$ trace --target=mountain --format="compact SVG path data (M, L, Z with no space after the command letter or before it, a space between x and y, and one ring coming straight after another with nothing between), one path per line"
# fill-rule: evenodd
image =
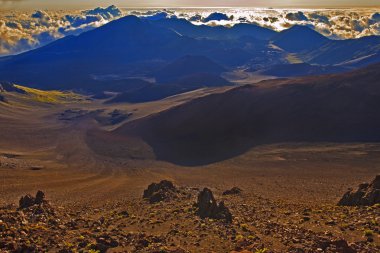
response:
M188 55L175 60L158 71L155 75L157 81L161 83L167 83L174 82L179 79L188 76L200 73L206 73L220 75L221 73L226 71L226 69L208 58L204 56L192 55Z
M116 92L122 92L136 90L141 88L147 86L151 85L152 83L141 79L135 78L128 78L124 79L119 79L113 80L115 79L96 80L92 80L91 83L87 84L88 88L87 90L94 93L101 93L105 91Z
M253 24L237 24L231 27L219 26L195 25L185 19L173 18L167 18L155 21L154 23L162 27L168 28L182 35L191 37L196 38L204 38L221 40L234 39L238 39L243 36L248 36L256 39L263 40L268 40L278 33L270 29L266 28Z
M376 63L380 62L380 51L379 53L369 54L371 55L364 56L351 60L338 64L341 66L355 68L363 67Z
M175 81L176 84L182 87L196 88L211 87L215 87L230 86L233 84L228 81L219 75L217 74L201 72L200 73L196 73L189 75L184 76L180 78Z
M286 142L369 142L380 141L380 117L378 111L380 107L380 79L379 64L364 69L342 74L292 79L286 79L266 81L255 85L249 85L232 89L222 93L205 96L160 113L128 123L111 133L116 136L133 136L139 138L153 148L154 152L158 159L184 165L196 165L205 164L226 159L242 153L256 145ZM128 145L128 141L119 145Z
M170 83L166 84L153 84L147 85L139 89L123 92L106 102L109 103L121 103L125 102L132 103L137 103L148 102L157 100L182 93L191 91L202 88L211 87L215 87L230 86L233 84L218 75L207 73L195 73L197 74L188 75L180 78Z
M273 43L283 49L289 52L300 52L317 48L328 41L330 40L321 34L306 26L295 25L290 28L279 33L272 38Z
M283 77L291 77L315 75L330 74L348 71L349 69L343 67L335 66L312 65L307 63L298 63L294 64L280 64L271 66L260 71L261 74L272 76Z
M339 65L368 56L366 60L348 67L356 67L376 62L378 58L370 56L380 53L380 37L373 36L354 40L329 40L308 27L296 26L279 33L251 24L239 24L232 27L214 26L196 26L185 20L171 18L152 21L132 16L127 16L108 23L98 28L81 34L77 36L69 36L37 49L17 55L0 58L0 80L24 84L30 87L41 89L72 90L89 93L98 93L101 89L122 92L126 92L132 87L142 88L145 84L138 85L138 79L150 80L157 76L157 80L175 78L188 74L196 74L202 68L202 72L216 73L209 69L216 64L229 70L254 68L258 70L285 63L290 51L295 53L296 57L309 64L318 65ZM188 68L185 64L183 69L176 69L173 65L170 75L164 73L171 63L188 55L203 57L215 63L204 64L188 62ZM105 83L102 77L110 77ZM329 73L330 71L322 71L319 73ZM340 70L338 67L329 70Z
M69 36L41 48L0 60L0 78L7 80L12 80L50 89L55 88L75 88L88 81L91 75L98 74L125 74L134 67L137 62L151 61L155 59L171 60L179 57L189 51L197 51L192 47L193 39L182 37L170 30L154 26L147 21L141 20L134 16L126 16L103 26L77 36Z
M48 89L75 89L88 91L98 84L94 76L104 76L111 75L121 79L140 77L152 77L156 71L169 62L187 55L201 55L228 64L233 63L238 51L243 62L237 62L243 64L253 57L265 60L271 57L268 53L266 42L261 40L230 40L227 35L224 40L199 39L181 35L172 29L157 25L154 21L143 20L133 16L126 16L93 30L81 34L77 36L68 36L43 47L18 55L0 58L0 79L21 83L34 87ZM225 27L219 27L214 30L221 30L223 34L230 30ZM202 27L194 27L202 32Z
M368 56L375 55L380 53L380 36L366 36L368 37L357 38L359 39L337 40L329 40L319 47L313 49L303 53L301 57L303 60L313 64L331 65L336 64L341 64ZM355 65L356 67L365 66L369 64L380 62L376 60L378 58L374 58L366 63Z
M369 36L355 39L339 40L330 40L307 26L296 25L275 35L272 39L272 43L286 51L292 53L297 53L298 57L309 64L328 65L342 65L345 63L359 59L363 59L362 65L361 63L351 65L356 68L362 67L379 62L378 57L374 56L380 53L380 36ZM367 61L363 60L367 57L369 57Z

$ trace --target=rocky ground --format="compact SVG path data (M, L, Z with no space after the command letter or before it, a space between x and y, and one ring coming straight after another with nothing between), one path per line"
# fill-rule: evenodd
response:
M28 195L20 199L19 206L11 205L0 207L0 252L177 252L253 252L257 253L270 252L380 252L380 204L358 207L330 205L321 205L315 208L301 204L290 204L267 199L247 193L243 189L227 191L227 195L217 191L213 193L193 187L176 186L167 180L166 183L151 184L140 198L107 203L97 208L85 207L79 208L67 206L63 207L54 205L47 201L40 191L36 197ZM233 216L230 221L226 215L219 215L221 200L224 207L223 214L229 213Z

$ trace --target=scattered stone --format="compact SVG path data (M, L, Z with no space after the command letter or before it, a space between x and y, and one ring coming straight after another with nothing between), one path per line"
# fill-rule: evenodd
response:
M339 239L335 240L328 240L322 241L318 244L318 248L321 248L325 253L328 249L329 250L328 252L346 253L356 253L356 250L349 246L346 240L342 239Z
M223 194L224 195L237 195L241 193L242 191L241 189L237 187L234 187L229 190L224 191Z
M169 200L174 197L177 190L173 183L167 180L164 180L159 183L154 183L150 184L146 190L144 190L143 197L144 199L148 199L150 203L156 203L161 201L165 201Z
M31 165L30 170L37 171L44 169L44 166L40 166L36 165L38 166L32 166Z
M119 216L120 215L124 217L129 217L129 215L128 211L123 211L119 212Z
M101 244L108 248L114 248L118 246L120 244L117 241L110 236L105 234L106 235L99 236L101 237L96 238L97 243L100 244Z
M357 191L349 190L351 191L346 192L342 198L338 203L338 205L343 206L369 206L373 205L378 204L380 203L380 175L377 175L371 184L367 183L360 184Z
M205 188L199 193L198 198L197 204L198 210L198 214L202 219L208 217L208 218L224 220L229 223L233 222L232 221L232 216L229 210L225 205L223 201L221 201L218 205L215 199L211 190L207 188Z

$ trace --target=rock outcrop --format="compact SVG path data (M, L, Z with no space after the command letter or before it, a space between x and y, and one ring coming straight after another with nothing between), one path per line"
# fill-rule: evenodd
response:
M199 193L197 203L198 211L198 215L202 218L210 218L224 220L229 223L233 222L232 221L232 216L229 210L225 205L223 201L221 201L218 205L215 199L211 190L207 188L205 188Z
M350 190L344 194L342 198L338 203L338 205L343 206L370 206L376 204L380 204L380 175L377 175L374 180L370 183L366 183L360 184L358 189L356 191L352 190Z
M144 190L143 197L144 199L148 199L150 203L156 203L162 201L166 201L172 199L176 194L177 190L173 183L167 180L164 180L159 183L154 183L150 184L146 190Z
M26 195L20 198L19 203L19 209L25 209L31 207L35 205L40 205L46 202L44 192L40 191L39 190L36 194L36 196L34 197L29 194Z
M224 191L223 194L224 195L237 195L241 193L242 191L241 189L237 187L234 187L229 190Z

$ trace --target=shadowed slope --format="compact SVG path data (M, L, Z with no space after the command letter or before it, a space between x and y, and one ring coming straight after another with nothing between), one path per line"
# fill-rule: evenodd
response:
M209 163L235 156L245 151L254 145L283 142L329 142L380 141L380 118L378 112L380 105L380 76L378 64L362 70L340 75L304 78L289 80L276 80L263 83L258 86L246 86L233 89L224 93L211 95L194 100L185 104L149 117L129 123L116 130L113 134L125 136L137 136L153 147L154 152L158 159L166 160L175 163L189 165L196 165Z
M289 52L299 52L313 49L317 48L330 39L325 37L321 34L306 26L296 25L286 30L285 30L274 36L273 40L274 44Z
M184 77L196 74L203 73L207 73L214 74L218 75L227 70L226 69L204 56L187 55L176 60L172 62L160 70L156 73L156 77L157 81L162 82L173 82Z

